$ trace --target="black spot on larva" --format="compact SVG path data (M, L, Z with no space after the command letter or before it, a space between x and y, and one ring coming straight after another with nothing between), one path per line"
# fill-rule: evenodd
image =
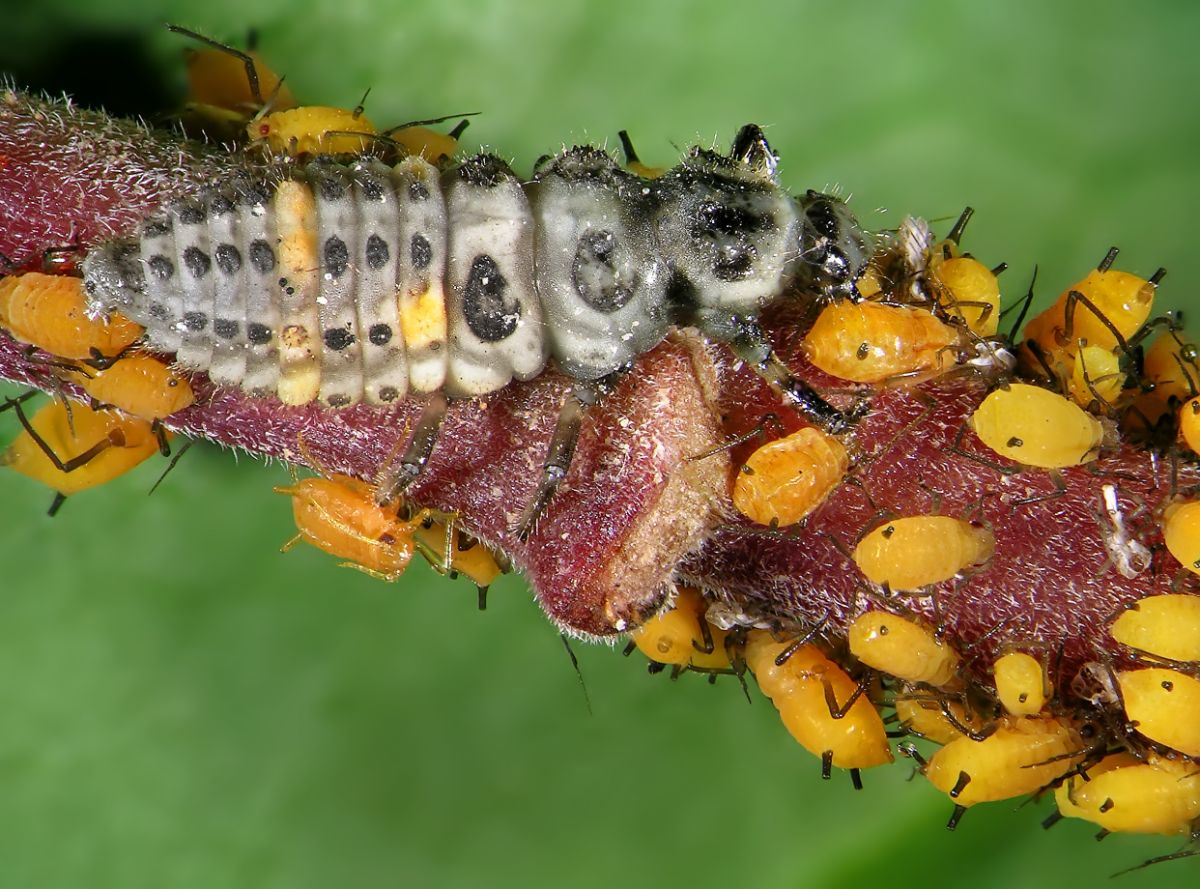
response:
M374 201L382 201L385 193L383 182L378 178L372 175L365 175L358 179L359 184L362 194L367 200Z
M230 213L234 210L234 204L227 196L220 194L216 194L210 199L209 208L211 213L218 216Z
M408 193L410 200L418 202L428 200L430 196L430 192L424 183L414 180L408 185Z
M261 239L254 239L248 247L250 264L259 274L266 274L274 270L276 263L274 251L266 241Z
M175 273L175 267L173 261L162 255L154 255L146 262L149 269L156 278L164 281L170 279Z
M395 400L399 397L399 392L397 388L390 386L385 386L380 388L378 395L379 400L383 402L391 402Z
M412 236L411 243L411 254L413 267L417 269L424 269L428 267L432 260L432 248L430 242L422 235L418 233Z
M600 312L611 313L626 305L633 298L634 290L627 275L622 275L616 264L617 239L613 232L606 230L588 232L579 239L572 267L572 279L576 292L585 303Z
M346 183L341 177L336 175L323 174L315 177L315 181L321 198L327 201L339 201L345 196L346 188Z
M368 267L376 270L385 266L390 258L390 252L387 242L381 237L376 234L371 234L367 240L365 248L365 256Z
M750 212L742 208L710 200L700 202L694 217L693 232L694 237L714 234L734 236L764 230L770 223L760 214Z
M352 403L352 399L349 395L343 394L334 394L327 397L327 402L330 406L335 408L348 406Z
M326 346L333 351L340 351L345 349L355 342L355 337L347 330L339 327L324 332L324 341Z
M184 312L182 320L188 331L193 332L199 332L204 330L208 323L208 318L206 313L194 311Z
M168 321L171 316L170 311L163 304L156 302L151 302L148 307L147 311L150 317L160 321Z
M388 324L382 323L377 323L370 327L368 333L368 338L371 343L376 346L384 346L392 339L393 333L392 329Z
M244 206L253 207L266 204L271 199L271 192L264 184L254 184L248 185L239 193L239 200Z
M242 265L242 257L240 252L233 244L218 244L214 251L215 262L219 270L226 275L232 275L238 272Z
M197 225L206 222L206 214L203 206L191 205L186 205L181 207L178 213L180 222L190 225Z
M173 229L173 225L169 219L154 219L146 221L143 225L141 234L143 238L149 238L160 237L170 235Z
M722 248L718 257L714 262L712 268L714 276L719 280L728 282L742 280L751 274L755 257L757 252L751 245L741 245L733 244Z
M325 242L323 249L323 267L326 273L336 279L346 272L349 262L349 252L345 241L336 236L330 236Z
M238 335L239 329L239 324L236 320L228 319L214 319L213 326L214 334L218 337L229 340L233 339Z
M505 180L515 176L510 168L501 158L485 153L481 153L465 160L458 168L457 173L462 180L476 187L487 188L495 187Z
M837 239L839 232L839 223L831 202L826 199L817 199L806 208L806 216L813 228L822 236L831 239ZM815 197L816 193L809 191L809 197Z
M211 260L208 254L196 247L192 246L185 249L183 255L184 263L194 278L202 278L208 273L211 267Z
M252 322L247 325L247 338L250 343L256 345L264 345L270 342L272 335L271 329L265 325L257 322Z
M521 313L519 301L507 302L504 297L508 283L493 258L486 254L480 254L473 260L469 276L463 291L463 312L469 328L483 342L498 342L510 336L517 328Z

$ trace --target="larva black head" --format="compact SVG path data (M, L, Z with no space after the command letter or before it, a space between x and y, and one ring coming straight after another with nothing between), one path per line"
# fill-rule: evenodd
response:
M802 214L799 254L798 282L802 288L828 299L857 296L857 282L868 264L871 254L866 235L845 202L834 196L810 190L798 201Z

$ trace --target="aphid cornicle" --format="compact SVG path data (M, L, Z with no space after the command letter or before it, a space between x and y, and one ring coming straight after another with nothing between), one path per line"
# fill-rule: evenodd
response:
M415 156L391 168L370 158L344 166L324 159L290 171L272 185L237 181L181 201L143 223L136 237L99 246L82 263L94 315L118 310L146 325L149 347L176 354L183 367L208 372L214 380L294 404L390 403L405 394L443 389L452 398L476 397L539 374L550 357L577 382L549 453L568 464L584 405L596 399L606 380L661 341L672 324L691 324L713 340L727 343L814 421L835 434L852 422L787 370L764 339L756 320L763 307L795 285L811 296L851 291L866 262L865 238L847 209L834 198L812 192L795 201L776 184L774 155L757 125L741 129L728 156L699 148L657 180L638 179L597 148L574 147L542 164L527 187L497 157L481 154L444 173ZM550 461L520 530L524 537L567 467ZM405 481L382 492L394 496Z

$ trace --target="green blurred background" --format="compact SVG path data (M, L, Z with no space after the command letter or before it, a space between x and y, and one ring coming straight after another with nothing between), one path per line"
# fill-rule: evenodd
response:
M1160 838L1115 837L1098 846L1081 822L1040 830L1046 807L998 803L970 812L954 835L942 829L950 804L900 765L867 774L861 794L841 775L825 783L762 698L748 707L735 683L654 677L605 648L577 647L593 709L589 712L561 644L518 578L496 584L487 613L476 614L473 588L416 566L394 586L374 581L309 548L278 554L292 528L287 501L270 493L287 472L210 448L195 448L152 498L145 497L161 462L70 501L54 521L43 516L51 495L20 477L0 475L0 887L226 887L626 885L859 886L869 880L902 886L954 881L984 887L1092 882L1179 844ZM630 130L645 161L667 163L696 139L724 145L742 122L766 124L792 189L841 184L868 225L884 227L910 212L949 220L968 202L979 211L964 243L988 264L1008 260L1005 294L1020 295L1038 261L1046 300L1084 273L1114 242L1124 249L1119 266L1145 274L1166 265L1165 304L1192 306L1200 269L1196 230L1200 8L1189 1L1156 5L1022 2L995 4L763 2L551 3L283 0L143 3L0 0L0 68L37 87L81 91L118 109L157 111L182 91L182 41L159 28L168 19L235 43L255 26L264 52L302 100L352 106L370 86L369 113L378 124L478 109L465 145L487 144L526 170L541 152ZM1196 886L1200 858L1122 876L1122 886ZM15 434L12 416L0 414L0 441Z

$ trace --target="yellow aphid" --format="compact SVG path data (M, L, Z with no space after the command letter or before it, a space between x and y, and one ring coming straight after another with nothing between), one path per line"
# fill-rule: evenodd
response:
M935 264L932 269L931 280L938 303L952 318L960 318L972 332L981 337L989 337L997 334L1000 312L1000 292L998 278L993 272L973 257L959 256Z
M972 731L982 730L985 721L978 714L959 700L951 699L940 700L930 697L929 693L911 693L901 692L895 697L895 708L901 726L911 734L924 738L938 744L945 744L964 735L945 715L942 708L944 703L958 723Z
M882 718L866 696L858 698L841 719L833 719L826 693L826 688L840 707L856 692L857 685L845 672L813 645L800 646L781 666L775 660L789 648L789 644L776 642L765 631L755 630L748 633L745 651L747 665L755 676L760 688L775 704L787 729L803 747L834 766L850 769L866 768L891 762L892 756Z
M78 371L71 375L90 396L102 405L116 407L128 413L146 420L163 419L191 405L195 399L192 387L185 376L177 372L158 358L144 353L133 353L117 361L106 369L97 371Z
M1195 453L1200 454L1200 398L1193 398L1182 405L1179 410L1179 425L1180 433L1186 445Z
M850 651L862 662L875 669L907 681L939 686L947 685L956 677L960 659L954 649L927 629L912 621L896 615L876 611L863 614L854 620L847 631Z
M1180 501L1171 504L1165 509L1163 517L1163 534L1166 547L1185 569L1196 574L1200 574L1200 501Z
M1069 771L1077 760L1073 755L1083 758L1086 754L1081 738L1070 725L1051 717L1005 717L996 731L980 742L965 736L951 741L934 754L924 768L925 777L939 790L949 795L959 807L969 807L978 803L1011 798L1036 792Z
M992 664L998 699L1007 712L1014 716L1031 716L1040 712L1045 706L1049 695L1049 691L1045 667L1040 660L1024 652L1011 652L1000 657Z
M1154 757L1143 764L1127 753L1117 753L1107 757L1097 765L1087 769L1087 778L1073 776L1055 791L1056 802L1062 815L1089 820L1108 831L1174 835L1189 834L1196 819L1200 817L1200 766L1190 762L1180 762Z
M373 124L359 109L351 110L326 106L304 106L283 111L276 111L252 121L247 126L247 133L252 141L265 143L271 152L290 156L362 153L370 146L377 131Z
M38 439L53 452L64 468L57 467L28 430L22 432L0 457L0 464L42 483L65 497L111 481L138 465L158 450L159 441L149 422L109 411L103 412L94 411L84 405L53 401L43 406L29 421Z
M940 374L956 364L955 348L960 342L960 333L923 309L868 302L839 301L825 306L804 339L806 356L815 366L838 378L863 383L878 383L901 378L908 382L915 382Z
M990 393L972 415L970 422L976 434L985 445L1000 456L1031 466L1050 469L1074 466L1095 460L1104 437L1103 427L1097 419L1063 396L1040 387L1022 383L1013 383Z
M419 156L434 164L454 156L458 147L458 139L453 135L444 133L422 126L409 126L387 132L388 139L402 149L404 155Z
M451 521L428 520L420 525L414 532L419 551L436 570L442 573L457 573L466 577L482 590L486 590L504 571L490 550L479 541L467 538L460 530L452 527Z
M1073 357L1080 341L1113 352L1117 351L1120 345L1107 325L1087 306L1071 299L1070 294L1076 292L1087 298L1126 341L1143 326L1150 313L1156 290L1156 283L1132 274L1106 268L1091 271L1085 278L1065 290L1054 304L1029 322L1025 330L1026 338L1034 340L1047 356L1063 355ZM1069 323L1066 317L1069 302L1074 302L1073 317Z
M895 591L910 591L948 580L968 568L988 561L994 550L994 536L990 530L950 516L923 515L899 518L887 521L875 528L859 542L854 551L855 562L864 575L875 584L884 585Z
M816 509L843 479L849 467L849 456L843 444L835 438L815 428L807 427L761 446L750 456L736 478L732 496L735 507L744 515L759 524L785 526L798 522Z
M208 48L189 51L186 57L187 78L189 89L188 102L250 116L257 111L268 96L272 108L278 112L296 107L294 97L278 75L266 65L259 54L253 51L242 53L231 48ZM252 90L245 59L251 59L258 82L258 95Z
M1075 353L1071 376L1067 384L1068 393L1073 401L1086 409L1098 403L1100 407L1113 405L1120 395L1124 386L1125 376L1120 370L1118 354L1097 346L1084 346Z
M358 479L340 475L333 475L327 478L307 478L286 486L276 487L275 492L293 497L294 517L299 533L282 548L285 552L299 542L304 541L344 560L343 565L386 580L395 580L404 572L415 550L414 534L429 511L422 511L410 521L397 516L396 504L380 505L375 502L373 487Z
M80 360L116 356L142 335L144 328L115 313L110 319L94 320L88 317L82 278L30 273L0 279L0 325L19 341L30 344L59 357Z
M1151 740L1193 757L1200 757L1200 680L1174 670L1154 667L1118 673L1118 681L1127 717L1135 726L1138 732Z
M703 669L727 669L731 664L725 644L727 632L708 624L705 618L707 605L702 595L694 588L682 587L678 592L673 608L650 619L630 636L640 651L654 662Z
M633 146L627 131L621 130L618 134L626 159L626 168L633 174L645 179L657 179L667 172L667 168L647 165L641 161Z
M1197 364L1200 347L1179 331L1169 330L1157 336L1145 351L1142 369L1143 381L1153 385L1153 390L1139 394L1132 403L1139 420L1154 425L1169 411L1176 410L1181 403L1192 398L1200 385L1200 368Z
M1110 629L1111 635L1118 643L1152 656L1180 662L1200 661L1200 596L1183 594L1163 594L1140 600L1119 616Z

